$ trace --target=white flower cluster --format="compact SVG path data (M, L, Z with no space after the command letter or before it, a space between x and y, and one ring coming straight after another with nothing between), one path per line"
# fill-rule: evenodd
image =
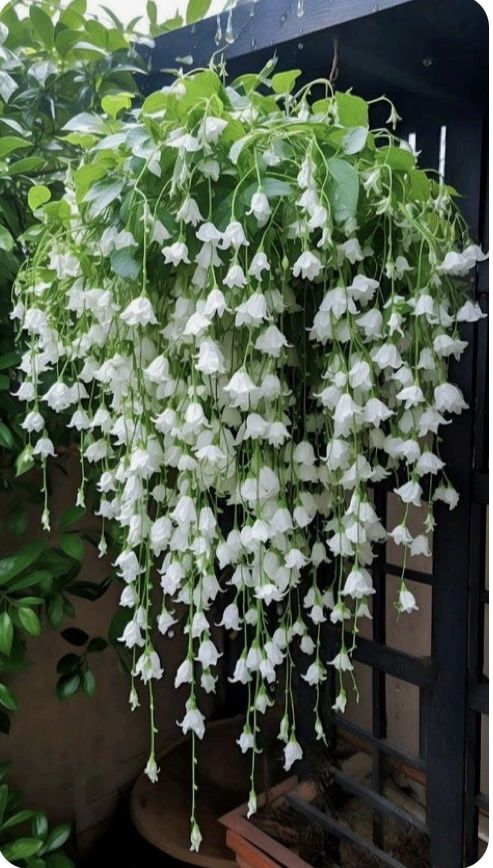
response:
M29 405L23 425L42 464L56 452L47 432L46 410L68 413L68 426L78 432L84 474L78 500L83 505L87 465L97 467L103 530L100 553L106 552L105 521L117 524L122 546L114 564L123 582L121 602L131 615L120 639L133 653L133 675L151 685L165 673L154 644L155 630L170 636L184 611L189 653L172 678L189 689L181 730L202 739L206 723L199 707L199 691L214 692L221 653L214 640L212 613L225 593L220 627L242 633L245 644L231 680L248 685L249 707L239 747L256 755L259 716L272 704L272 689L284 671L286 703L279 736L284 744L286 770L300 757L291 687L295 659L301 661L300 676L316 689L316 737L323 737L317 697L329 664L337 671L339 686L334 708L344 713L359 618L371 618L372 566L379 545L390 536L407 557L430 554L433 500L442 500L452 508L457 500L438 450L437 430L466 407L459 389L447 381L448 360L466 349L458 325L483 316L456 282L484 256L472 243L461 251L460 220L445 189L430 185L424 201L401 170L394 181L391 161L375 144L342 160L330 135L341 126L335 98L326 117L291 104L291 117L229 89L228 102L192 100L197 76L190 76L163 94L161 113L122 126L117 149L101 139L87 159L121 181L119 199L97 209L97 189L80 192L81 172L65 193L72 217L56 235L40 242L32 268L21 275L14 312L26 340L19 397ZM385 529L373 505L372 486L394 477L394 490L404 507L399 526ZM340 647L332 660L323 659L319 631L326 620L340 629ZM359 188L358 207L337 180L336 163L345 165ZM411 506L428 505L422 534L412 537L408 521ZM403 572L397 610L410 613L417 606ZM163 596L159 612L150 603L156 572ZM153 781L158 774L153 743L147 771ZM241 155L229 149L242 136Z

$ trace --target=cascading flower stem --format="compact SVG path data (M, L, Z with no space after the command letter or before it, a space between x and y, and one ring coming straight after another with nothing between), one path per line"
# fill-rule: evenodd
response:
M25 460L39 456L43 470L43 526L49 527L47 461L55 455L49 412L62 413L79 439L81 474L78 503L96 486L102 525L100 555L105 555L109 533L116 542L115 564L126 620L120 639L132 658L130 707L139 706L138 680L147 686L151 734L147 775L157 780L155 685L164 676L164 643L181 623L186 646L173 683L189 691L180 726L192 741L191 848L198 851L202 838L197 819L197 740L205 737L204 694L214 693L221 664L220 629L236 633L244 642L230 681L244 684L249 698L239 748L252 754L248 814L256 811L255 768L262 717L283 689L280 731L286 771L303 755L296 733L296 674L314 689L315 737L325 739L321 713L321 687L332 665L337 686L332 710L344 714L350 685L358 694L352 659L362 619L371 619L372 565L380 547L390 541L402 549L402 572L396 608L401 615L417 608L406 571L414 556L431 554L432 506L438 499L453 509L458 501L438 449L438 430L466 407L461 391L449 381L449 359L459 359L467 345L459 329L484 315L467 294L467 274L484 256L469 236L454 202L455 191L422 172L409 145L384 128L370 131L369 105L352 93L337 93L323 80L324 98L308 103L313 83L292 94L297 72L275 73L271 63L258 77L244 76L230 86L212 69L186 73L126 116L99 119L94 132L84 134L82 163L68 173L63 199L40 206L36 213L42 225L25 238L34 249L16 284L13 317L18 320L23 351L17 396L27 404ZM385 528L374 504L373 487L389 479L404 515L398 526ZM323 637L328 627L338 643L332 659L326 659ZM414 514L422 504L427 508L421 532L413 537ZM392 105L389 124L399 120Z

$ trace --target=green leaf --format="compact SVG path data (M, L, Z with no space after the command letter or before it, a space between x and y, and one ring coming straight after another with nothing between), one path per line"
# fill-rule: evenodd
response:
M52 49L54 42L54 25L49 15L36 5L32 5L30 9L29 16L32 23L35 34L40 37L45 46Z
M5 370L9 368L16 368L20 361L20 354L15 350L0 356L0 370Z
M43 845L42 841L36 838L29 838L20 838L14 841L2 845L2 854L8 861L14 861L27 859L39 851Z
M237 100L238 98L238 93L234 94L234 91L241 91L246 95L251 94L254 90L258 89L259 85L263 84L268 87L271 87L271 83L270 79L263 76L262 73L245 73L236 77L231 84L232 91L230 91L231 98Z
M57 664L56 670L59 675L65 675L70 674L80 667L81 663L81 659L78 655L74 654L68 654L60 658Z
M25 809L27 810L22 810L14 814L7 819L5 823L2 824L2 832L22 823L24 823L32 819L33 815L33 811ZM40 837L35 833L34 832L35 837Z
M415 167L416 160L412 152L407 149L394 146L380 147L377 152L377 158L379 162L385 163L395 170L409 171Z
M155 0L148 0L146 6L146 10L149 21L151 25L157 25L157 8Z
M14 694L4 683L0 683L0 704L9 711L16 711L18 708L18 704Z
M32 446L28 443L17 457L15 463L16 473L16 477L19 477L34 467L34 461L32 453Z
M88 634L84 631L78 628L74 627L68 627L62 631L61 636L68 642L76 646L81 647L86 644L89 638Z
M98 181L105 177L106 174L104 165L97 165L93 164L84 165L75 172L75 179L79 196L84 197L93 185Z
M117 115L122 111L131 108L133 96L131 93L121 93L117 94L113 94L103 97L101 104L104 112L114 119L116 119Z
M108 57L110 52L88 41L78 41L73 48L74 53L77 52L77 56L83 61L88 62L92 62L100 58Z
M135 280L138 278L140 271L140 265L134 257L133 254L133 248L123 248L123 249L113 251L110 258L111 266L114 273L126 280Z
M69 4L66 9L64 9L60 16L60 24L70 29L70 30L79 31L83 30L85 25L84 13L81 14L75 7L75 4ZM80 33L76 34L80 37Z
M203 97L211 100L212 96L218 93L221 87L221 81L216 72L209 69L197 73L192 77L183 80L186 91L186 95L180 105L186 110L190 107L195 107L195 103Z
M347 127L362 126L369 127L369 115L367 102L363 99L350 93L336 92L335 97L338 113L338 118L341 125Z
M275 178L270 177L263 180L262 185L262 189L269 198L282 197L291 195L293 188L288 182Z
M14 245L14 240L11 234L5 226L0 225L0 250L8 252L12 252Z
M151 35L159 35L173 30L178 29L184 26L183 18L179 15L175 15L172 19L168 19L160 25L151 25Z
M70 119L62 128L62 130L71 132L96 133L102 133L106 132L106 127L103 120L96 114L85 112L83 112Z
M67 857L65 853L61 852L54 853L50 853L47 857L47 863L50 868L75 868L74 863Z
M17 136L9 136L0 136L0 159L5 157L12 152L19 149L31 147L31 143Z
M70 505L61 515L58 521L58 524L61 529L65 529L78 521L84 516L85 512L84 508L74 505Z
M4 102L7 103L12 95L18 88L18 86L14 79L6 72L0 69L0 95Z
M126 625L133 615L129 609L120 608L116 611L111 620L108 632L108 637L111 644L120 647L118 641L120 636L121 636Z
M314 114L327 115L332 105L332 99L327 97L316 101L312 105L312 110Z
M250 138L250 136L246 135L235 141L231 147L229 153L229 158L233 164L237 164L242 151L246 145Z
M92 133L83 133L73 132L67 134L63 139L72 145L79 146L84 149L88 150L98 141L98 137Z
M19 598L12 601L12 605L15 607L14 612L20 608L26 608L34 606L42 605L44 602L44 598L39 596L27 595L29 596L23 596ZM9 587L9 592L11 589Z
M47 615L50 626L55 629L59 626L64 614L64 601L62 595L56 591L49 599L47 609Z
M57 223L62 222L70 217L70 207L67 201L63 200L51 201L45 204L43 210L44 218L49 221L53 221Z
M84 693L89 696L93 696L96 691L96 680L93 672L89 668L83 672L82 677L82 685Z
M72 603L68 597L64 593L62 596L63 598L64 614L70 617L75 617L75 609Z
M21 136L27 135L26 129L19 123L12 118L0 115L0 123L4 124L17 133Z
M106 208L119 197L124 185L124 180L110 180L108 181L100 181L90 188L85 197L85 201L91 203L91 215L94 217L101 215Z
M64 675L58 680L56 688L57 695L60 701L64 701L74 696L77 692L81 683L80 673L76 673L72 675Z
M37 185L30 188L28 195L28 202L30 209L34 212L42 205L49 201L51 198L51 192L48 187L41 185Z
M51 572L47 570L38 570L8 583L8 587L9 593L16 593L21 590L35 586L36 584L40 584L44 582L48 582L51 578Z
M11 451L15 449L15 441L11 431L5 423L0 421L0 446L2 446L6 449Z
M19 607L17 610L17 615L22 626L30 635L37 636L41 635L41 623L39 617L33 609L25 607Z
M67 5L62 14L61 18L66 24L66 26L71 27L72 25L68 24L65 20L66 15L75 13L82 17L86 14L87 8L87 0L71 0L71 2Z
M5 611L0 614L0 651L4 656L8 657L11 652L14 634L13 624L9 612Z
M108 647L108 643L104 638L100 637L93 637L90 641L87 647L87 653L98 653L104 651Z
M335 222L344 222L355 215L357 208L359 192L359 178L356 169L349 162L334 157L327 161L327 167L332 177L332 180L329 186L329 198Z
M62 535L60 539L59 545L63 552L75 560L82 561L84 554L84 542L81 536L77 534L72 533Z
M9 164L9 175L28 174L37 171L46 165L46 160L42 157L29 156L18 160Z
M1 763L0 764L0 780L3 780L10 767L11 763L10 761L5 761Z
M422 201L426 201L430 194L430 180L424 171L415 169L411 169L409 172L409 179L412 191L415 198Z
M21 536L25 531L27 527L27 516L26 509L21 504L16 505L8 517L8 526L10 531L16 535Z
M278 94L282 95L291 93L297 80L302 73L302 70L297 69L287 71L275 74L272 78L271 83L273 91Z
M71 825L67 823L55 827L49 835L46 842L47 852L50 852L63 846L71 835Z
M191 24L204 18L209 10L211 5L211 0L189 0L186 15L186 23Z
M434 180L430 180L430 185L432 185L437 194L441 191L447 193L452 197L456 197L463 198L464 194L460 193L456 188L449 184L439 184Z
M89 600L94 601L100 598L108 589L111 583L111 579L109 577L101 582L77 581L70 584L66 589L73 595Z
M149 95L144 101L141 110L143 114L153 115L154 114L159 114L165 111L169 104L169 97L164 93L159 91Z
M47 544L45 540L39 540L23 545L14 556L0 559L0 585L4 585L37 560L37 559L46 548Z
M80 38L80 32L70 30L63 30L57 33L55 39L55 50L63 57L68 54Z
M369 132L368 127L359 126L351 128L344 137L342 141L342 148L345 154L350 155L358 153L363 150L366 144Z
M36 811L35 815L34 815L32 827L33 827L33 833L36 837L44 839L47 834L49 829L47 815L42 811Z
M0 823L1 825L7 804L9 793L9 786L3 783L0 787Z
M106 136L103 138L98 140L92 147L92 151L108 150L112 151L119 147L126 142L127 136L126 132L122 131L117 133Z
M0 656L0 677L2 677L16 673L24 670L27 666L26 649L24 641L20 638L19 633L14 631L14 637L11 651L9 657Z

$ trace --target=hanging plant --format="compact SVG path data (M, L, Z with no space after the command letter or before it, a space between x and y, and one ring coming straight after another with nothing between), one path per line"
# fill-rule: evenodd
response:
M247 74L228 87L213 69L189 73L146 99L140 111L120 117L129 105L117 97L106 99L107 118L83 113L67 126L85 147L83 163L68 178L63 199L47 203L45 189L34 188L31 195L44 231L37 230L32 258L18 280L14 313L27 342L18 397L27 402L28 454L40 457L45 479L44 526L49 527L45 466L57 450L45 427L46 408L65 413L80 442L82 479L77 502L84 504L88 468L97 467L102 555L106 550L107 521L118 527L120 549L115 564L125 584L121 599L129 617L120 639L133 652L131 706L139 705L134 679L143 680L150 694L151 748L146 774L156 781L154 682L165 676L189 687L181 728L192 737L195 799L195 740L205 735L200 693L215 690L219 650L211 637L211 603L227 592L221 627L242 633L245 642L232 679L248 686L248 710L239 748L252 754L251 813L257 808L253 780L260 717L271 703L272 689L283 670L285 703L280 732L287 770L302 755L296 734L292 683L294 668L314 689L316 736L323 739L318 693L331 665L339 683L334 709L345 712L348 680L354 685L352 655L361 619L371 618L372 564L379 544L390 538L403 548L403 574L396 606L399 613L411 613L417 605L403 578L408 557L430 553L434 500L455 506L457 498L439 453L438 429L467 407L459 389L447 380L448 359L465 351L458 327L483 315L467 297L466 275L484 255L470 240L454 199L457 192L419 169L412 149L386 129L369 130L369 103L350 93L333 93L328 82L317 83L326 96L310 104L311 84L292 94L299 72ZM180 618L188 638L187 655L176 673L166 673L154 646L156 630L167 636ZM385 529L372 501L373 484L392 478L404 514L399 526ZM328 620L340 628L340 647L333 659L325 660L320 643L321 625ZM413 537L407 524L411 505L425 505L423 532ZM193 807L191 843L197 850L201 839ZM232 529L224 531L224 512L230 512ZM156 609L154 586L160 587L161 605Z

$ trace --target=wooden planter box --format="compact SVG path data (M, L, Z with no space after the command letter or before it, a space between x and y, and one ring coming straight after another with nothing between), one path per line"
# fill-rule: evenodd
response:
M247 803L220 817L219 822L227 828L226 841L229 848L235 853L236 864L244 868L311 868L308 864L297 856L294 852L278 842L253 824L247 818ZM272 801L294 789L298 783L298 779L293 775L270 790L270 797ZM258 797L258 808L265 806L266 798L264 794Z

